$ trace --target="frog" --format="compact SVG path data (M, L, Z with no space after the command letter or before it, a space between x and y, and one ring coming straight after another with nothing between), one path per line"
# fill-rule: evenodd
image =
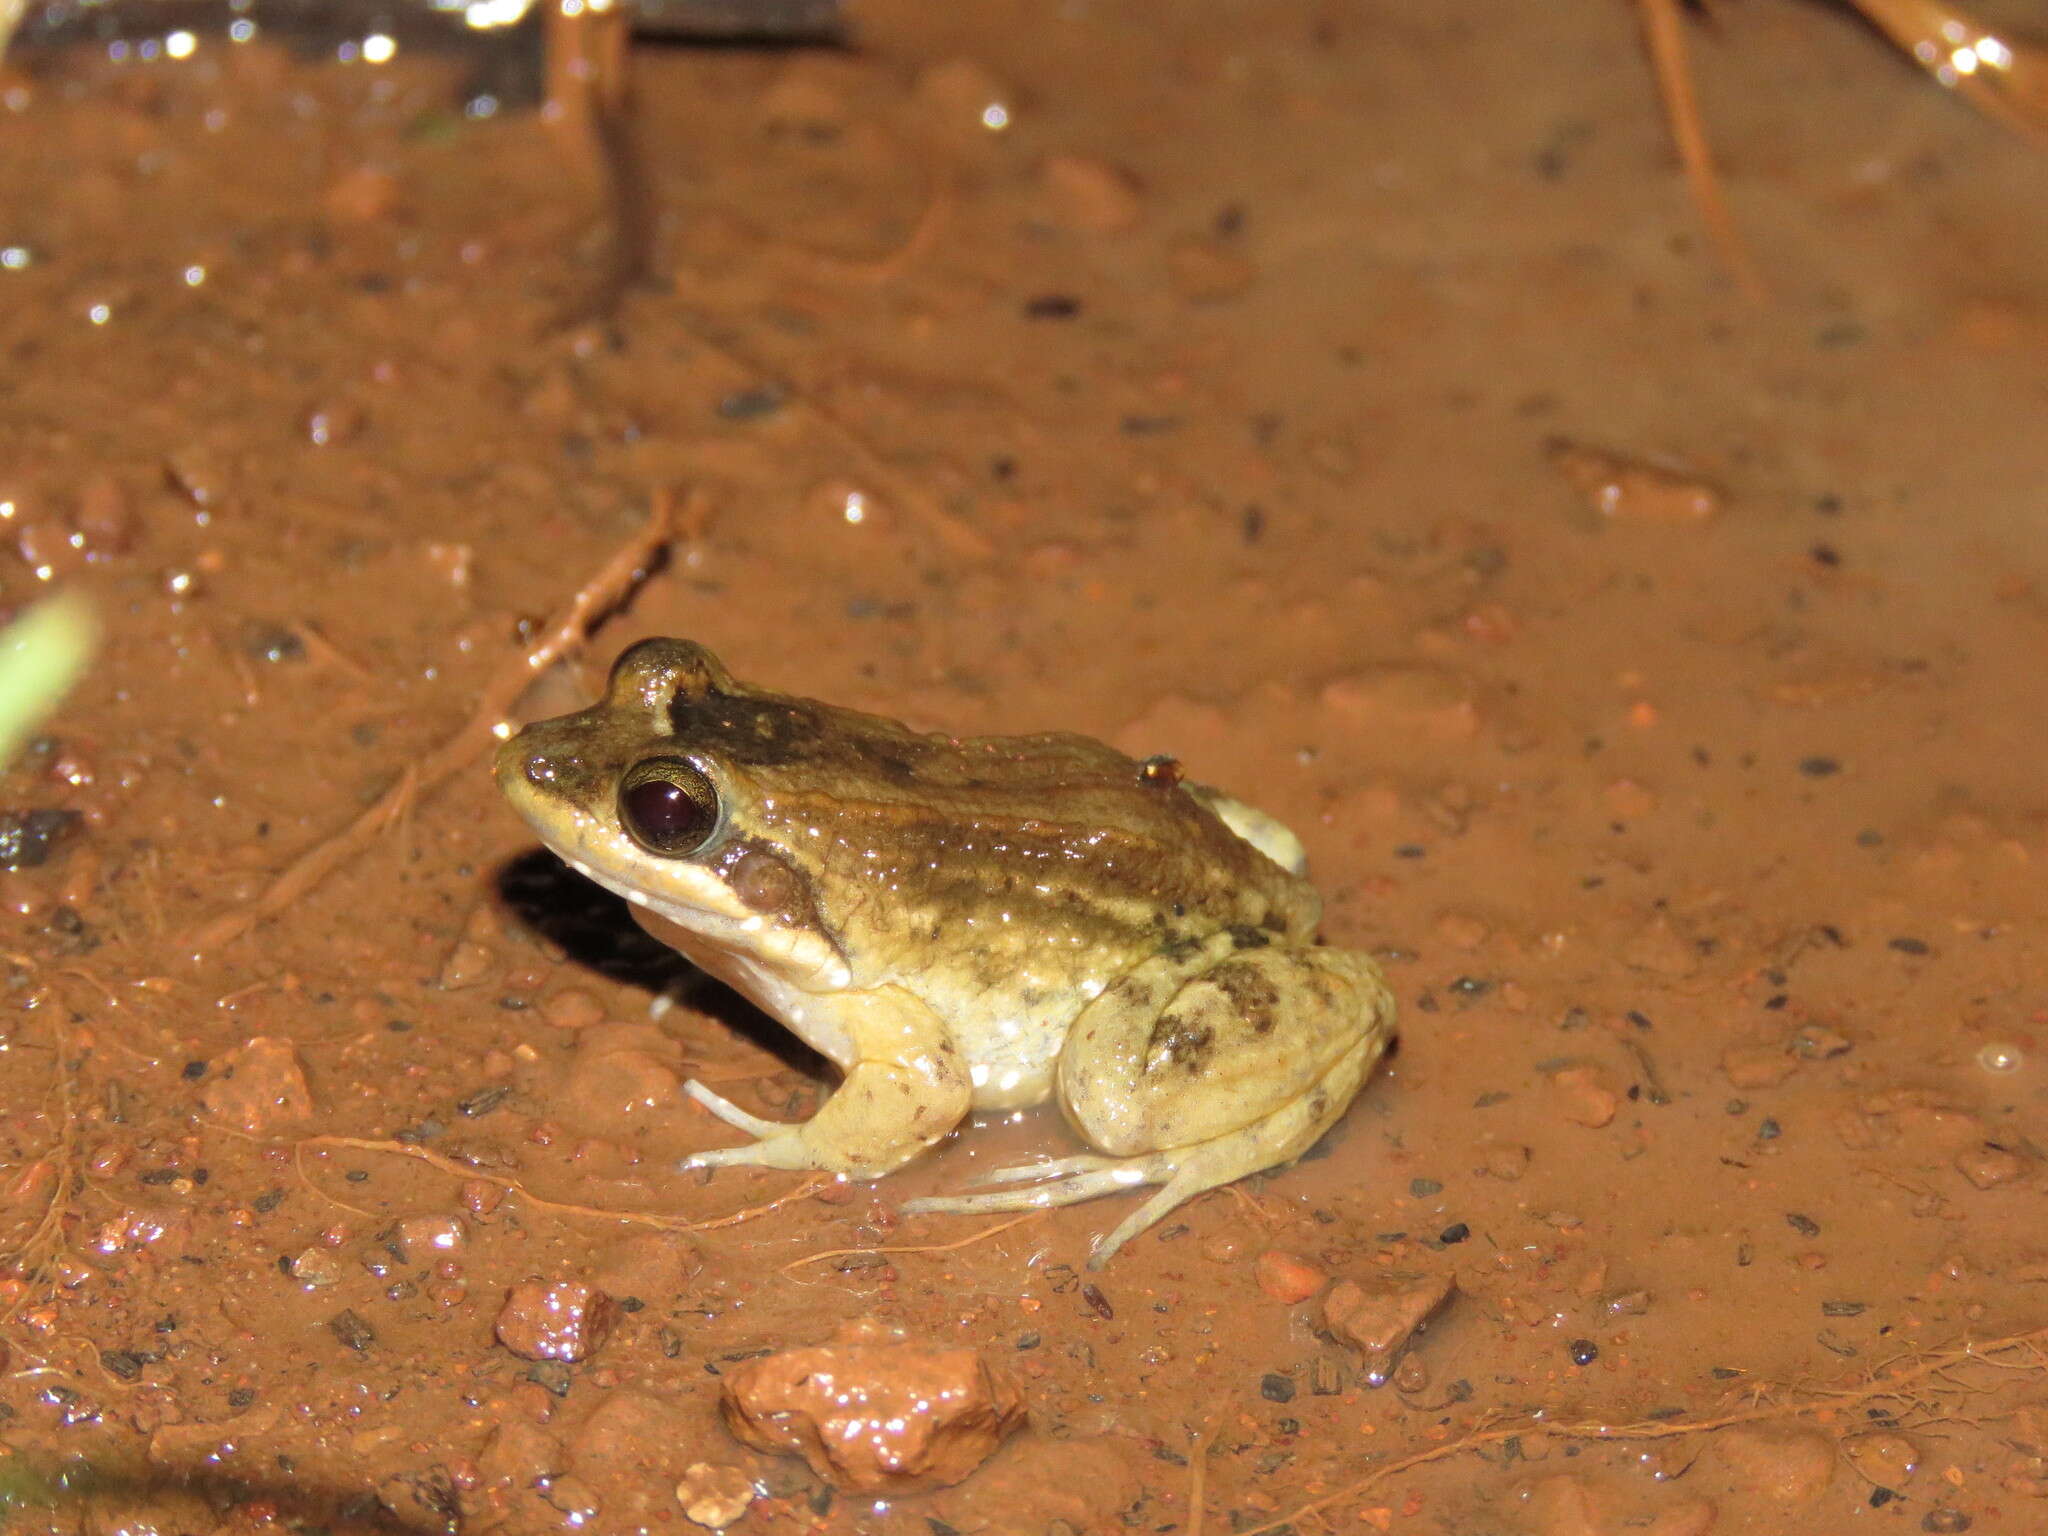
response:
M690 1155L684 1167L810 1170L859 1180L887 1176L952 1135L970 1116L1054 1103L1088 1151L991 1170L966 1191L906 1201L909 1214L1016 1212L1142 1189L1147 1196L1094 1245L1095 1269L1193 1195L1296 1160L1341 1118L1395 1035L1396 1000L1371 956L1318 941L1322 902L1307 878L1303 843L1275 817L1189 778L1169 756L1138 759L1080 733L958 736L738 681L701 643L657 636L619 654L596 704L510 733L496 754L495 780L517 814L568 867L622 897L642 927L758 1006L837 1067L841 1080L806 1121L759 1117L693 1078L682 1092L747 1140Z

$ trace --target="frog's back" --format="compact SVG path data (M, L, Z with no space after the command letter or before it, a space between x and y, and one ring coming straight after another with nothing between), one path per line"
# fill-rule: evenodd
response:
M1211 790L1182 783L1172 765L1135 760L1100 741L1070 733L964 738L915 731L891 719L727 682L721 687L677 692L670 707L674 743L707 752L737 770L749 820L787 847L807 847L829 877L820 885L849 894L840 922L886 924L926 943L941 942L960 921L1023 922L1039 945L1072 949L1158 947L1239 925L1291 943L1312 938L1320 903L1294 867L1300 847L1278 823ZM884 903L861 899L879 887L890 895Z

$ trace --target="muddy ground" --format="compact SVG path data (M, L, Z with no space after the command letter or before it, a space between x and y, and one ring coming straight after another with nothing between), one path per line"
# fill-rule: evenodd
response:
M374 67L205 34L189 60L25 52L0 76L0 601L77 587L106 627L94 669L4 785L6 810L76 812L40 865L4 874L4 1368L0 1396L8 1531L692 1530L674 1489L693 1463L741 1474L739 1531L1079 1533L1272 1530L1584 1535L2048 1529L2044 653L2048 635L2043 162L1834 6L1756 0L1689 28L1708 124L1767 297L1741 294L1688 201L1627 5L862 6L857 52L640 49L633 70L654 234L650 278L604 314L608 191L574 125L480 105L467 62L412 46ZM631 638L693 636L749 680L958 732L1081 729L1254 799L1304 836L1333 942L1378 953L1401 1003L1402 1041L1334 1134L1303 1163L1198 1199L1091 1277L1080 1266L1129 1196L1003 1222L900 1213L904 1198L1072 1141L1053 1115L978 1129L890 1179L812 1191L796 1174L678 1172L680 1155L734 1138L678 1092L699 1075L761 1114L803 1115L828 1083L780 1029L682 967L534 844L460 733L490 687L665 497L683 514L667 563L512 715L574 708ZM716 1401L735 1365L866 1316L984 1354L1021 1386L1031 1423L964 1484L877 1506L730 1439ZM1450 1274L1457 1292L1379 1388L1294 1286ZM520 1359L493 1337L510 1286L588 1282L618 1301L617 1328L580 1364ZM277 901L271 882L381 803L392 811Z

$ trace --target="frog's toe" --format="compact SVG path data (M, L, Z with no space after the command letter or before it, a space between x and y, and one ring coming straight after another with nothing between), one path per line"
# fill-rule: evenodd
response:
M686 1156L680 1165L684 1169L748 1166L795 1171L817 1168L818 1161L795 1128L785 1128L777 1133L751 1143L733 1147L706 1150Z
M789 1126L751 1114L697 1080L691 1079L682 1084L684 1093L722 1121L754 1137L764 1139L777 1137L791 1130Z
M1119 1160L1096 1154L1080 1154L1072 1156L991 1170L978 1175L974 1182L989 1184L1029 1183L1047 1179L1067 1177L1074 1174L1100 1171L1118 1165Z
M1027 1187L1009 1188L955 1196L922 1197L905 1203L902 1210L911 1214L934 1213L971 1214L1030 1210L1072 1204L1153 1181L1157 1176L1148 1159L1128 1161L1104 1158L1079 1157L1003 1170L987 1176L989 1181L1019 1183L1029 1178L1040 1181Z

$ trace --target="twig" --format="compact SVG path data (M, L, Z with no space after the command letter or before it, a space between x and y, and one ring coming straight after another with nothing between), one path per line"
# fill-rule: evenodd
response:
M355 855L404 812L416 796L429 792L465 768L493 742L498 723L533 678L584 643L601 619L620 604L646 576L671 539L672 499L666 491L655 494L648 521L573 595L560 618L531 647L499 669L486 684L469 719L440 746L410 766L379 799L344 828L306 850L251 901L218 916L192 934L188 944L196 955L221 947L301 899Z

